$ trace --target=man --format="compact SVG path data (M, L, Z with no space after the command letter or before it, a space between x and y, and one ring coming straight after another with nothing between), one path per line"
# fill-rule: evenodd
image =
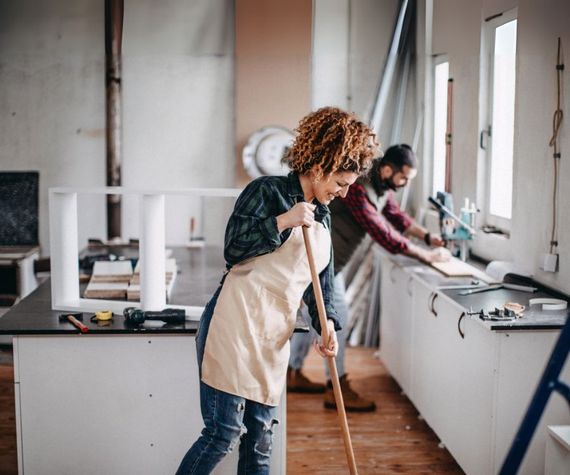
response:
M373 411L376 407L374 402L361 397L350 387L344 367L344 353L347 335L348 311L346 304L344 279L341 272L366 234L391 253L402 253L424 262L435 262L449 259L449 252L443 248L443 242L440 236L431 234L400 209L392 193L405 185L414 178L417 172L417 160L411 148L405 144L391 146L381 159L376 159L371 170L366 178L361 178L351 186L345 198L335 199L330 206L332 218L332 240L334 252L334 266L335 270L334 289L335 307L344 328L338 333L339 349L336 360L346 411ZM327 386L311 382L300 371L314 336L310 333L294 335L291 341L291 354L287 376L287 386L289 391L306 393L325 392L324 403L326 408L337 409L327 367ZM407 236L412 236L423 240L427 245L436 247L428 250L413 244Z

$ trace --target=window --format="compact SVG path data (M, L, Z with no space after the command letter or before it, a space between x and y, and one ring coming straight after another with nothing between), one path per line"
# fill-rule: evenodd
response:
M448 95L449 63L445 57L439 57L435 59L434 78L434 108L433 131L433 158L432 181L432 193L434 197L438 191L445 191L446 173L446 140L447 128L448 106Z
M486 46L484 51L489 73L487 89L487 127L481 134L481 145L486 151L486 182L485 204L486 223L504 230L509 230L512 213L514 128L516 70L516 49L517 29L516 10L512 10L486 22Z

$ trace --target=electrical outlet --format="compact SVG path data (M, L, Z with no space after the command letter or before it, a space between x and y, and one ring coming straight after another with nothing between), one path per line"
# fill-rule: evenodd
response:
M541 263L540 268L546 272L558 272L559 260L559 254L543 254Z

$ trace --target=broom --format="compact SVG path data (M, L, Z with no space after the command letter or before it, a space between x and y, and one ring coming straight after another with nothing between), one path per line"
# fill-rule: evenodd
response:
M351 475L357 475L357 470L345 409L335 359L334 357L327 357L327 361L329 369L337 408L340 426L343 438L348 465ZM310 240L307 229L303 226L303 236L310 268L314 294L316 299L321 329L321 337L324 344L328 343L329 337L325 306L319 279L315 264Z

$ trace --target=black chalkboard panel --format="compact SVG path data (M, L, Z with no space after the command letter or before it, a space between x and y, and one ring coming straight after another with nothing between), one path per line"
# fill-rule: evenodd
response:
M38 213L39 203L38 198L39 172L0 172L0 246L38 246Z

